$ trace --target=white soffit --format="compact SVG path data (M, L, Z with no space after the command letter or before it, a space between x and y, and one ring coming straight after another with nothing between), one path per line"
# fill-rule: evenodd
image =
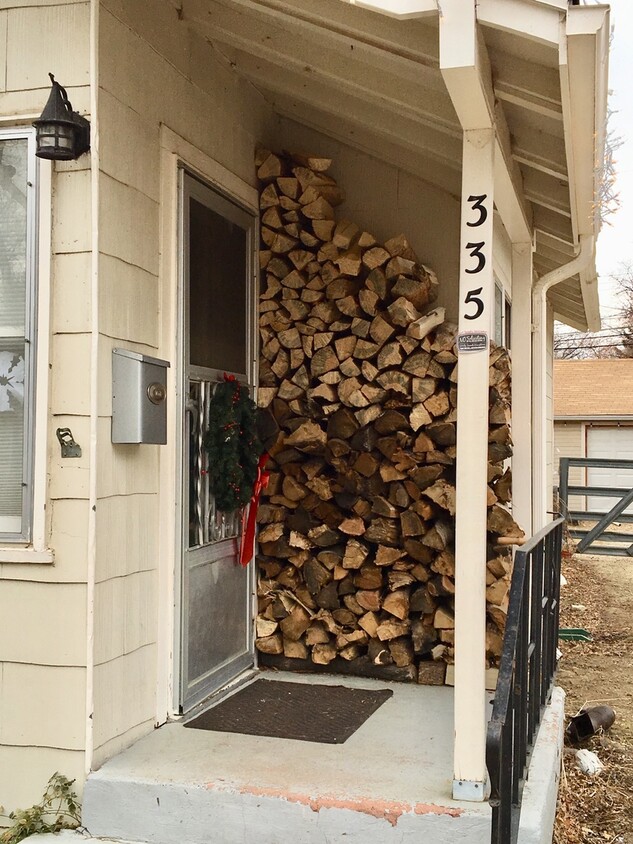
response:
M435 0L273 0L182 0L182 17L235 72L256 87L278 113L400 167L458 197L461 189L461 126L440 71L439 36L442 3ZM579 235L594 225L590 200L596 184L593 164L606 90L606 70L601 65L608 57L608 14L603 7L569 7L566 0L476 0L485 84L494 100L494 116L505 161L505 193L514 190L536 233L535 269L540 275L568 261L574 254ZM587 283L577 277L551 296L560 319L579 325L594 310L591 271ZM505 216L513 203L506 203Z
M461 152L461 128L439 71L438 15L436 2L405 0L371 3L372 10L340 0L219 0L184 0L183 16L233 69L260 91L278 113L411 172L455 196L460 194Z
M596 234L598 223L596 216L597 175L594 162L601 159L603 144L603 126L606 104L606 66L608 59L608 10L603 7L569 7L567 3L554 0L478 0L478 18L482 23L492 67L495 95L502 104L512 136L512 153L521 170L524 196L532 205L534 226L536 233L534 263L537 274L542 275L572 259L576 253L579 234ZM549 299L559 319L581 330L599 327L599 312L595 269L592 265L586 272L551 289Z
M400 19L409 19L437 13L437 0L374 0L341 0L344 2Z

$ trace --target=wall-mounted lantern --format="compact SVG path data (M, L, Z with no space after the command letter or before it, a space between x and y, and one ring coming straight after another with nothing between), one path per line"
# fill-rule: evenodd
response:
M36 153L38 157L56 160L74 160L90 149L90 124L85 118L74 112L66 91L60 84L55 81L53 74L49 73L52 85L52 89L47 103L41 115L33 124L36 129Z

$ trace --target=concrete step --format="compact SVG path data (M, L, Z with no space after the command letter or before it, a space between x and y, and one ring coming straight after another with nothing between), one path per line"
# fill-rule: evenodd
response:
M139 844L139 842L127 842L120 839L108 839L102 838L98 839L94 838L79 830L62 830L58 833L45 833L35 834L28 837L29 844Z
M332 844L339 841L348 844L412 844L427 841L436 844L487 844L490 840L490 818L477 811L373 799L325 798L290 792L271 792L253 787L248 791L229 786L221 788L200 785L148 782L93 782L89 788L90 830L98 836L107 833L153 844L285 844Z
M446 688L395 686L393 697L343 745L337 746L192 730L173 723L154 732L89 776L85 789L82 818L86 830L30 837L39 844L237 844L389 844L419 844L422 840L438 844L488 844L490 837L490 809L486 803L461 803L450 799L452 752L452 691ZM544 715L523 796L519 844L551 844L564 724L564 692L556 688ZM372 687L376 681L348 681Z
M159 844L329 844L410 844L426 841L436 844L488 844L490 837L490 807L485 803L466 803L452 800L452 688L389 684L362 678L303 677L304 682L391 688L394 694L343 744L337 745L189 729L179 724L166 724L90 775L84 790L83 822L91 835ZM280 672L277 679L289 679Z

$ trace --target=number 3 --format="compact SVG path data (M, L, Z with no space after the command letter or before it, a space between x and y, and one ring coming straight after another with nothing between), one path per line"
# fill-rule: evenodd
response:
M469 315L465 313L464 318L470 320L477 319L484 312L484 302L478 297L482 292L482 287L475 289L468 292L465 299L465 304L473 303L476 309L474 314Z
M477 210L480 212L480 216L478 220L474 222L467 222L466 225L470 227L477 227L481 225L486 221L488 215L487 208L482 204L487 198L487 194L481 195L469 195L468 202L472 204L473 210Z
M470 256L478 260L477 266L473 269L465 269L466 274L475 274L480 272L484 267L486 263L486 257L480 250L485 246L485 242L481 242L468 242L465 247L469 252Z

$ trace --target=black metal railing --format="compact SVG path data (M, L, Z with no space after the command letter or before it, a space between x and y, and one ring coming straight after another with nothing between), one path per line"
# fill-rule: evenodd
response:
M531 752L544 708L549 699L555 675L559 617L560 571L563 519L559 518L529 540L515 555L506 625L492 714L487 733L486 758L491 788L490 804L492 808L492 844L515 844L518 832L523 786L526 779Z

